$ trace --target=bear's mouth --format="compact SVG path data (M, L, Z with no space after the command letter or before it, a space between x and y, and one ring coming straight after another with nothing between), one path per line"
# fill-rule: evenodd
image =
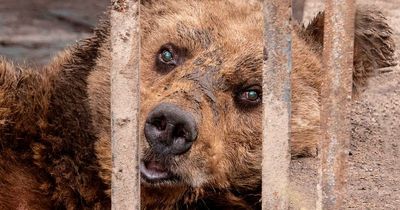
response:
M178 176L173 174L169 168L164 164L163 163L152 158L153 159L147 160L142 160L140 163L140 167L139 165L142 181L143 182L151 184L170 184L175 183L180 180Z

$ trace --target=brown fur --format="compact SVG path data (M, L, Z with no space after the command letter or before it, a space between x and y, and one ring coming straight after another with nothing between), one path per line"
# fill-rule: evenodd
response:
M261 84L261 69L263 62L262 16L260 3L256 1L145 1L141 8L142 45L141 60L141 154L144 159L154 155L143 134L143 124L149 112L161 102L174 103L194 115L198 124L199 136L189 152L169 159L169 168L180 177L182 181L157 184L143 183L141 188L143 209L169 209L173 208L202 209L212 208L241 209L259 208L261 188L261 105L251 108L246 108L234 102L233 96L237 89L244 86ZM7 209L53 209L106 209L110 207L111 153L110 148L110 91L109 70L110 64L109 25L103 22L93 36L60 54L47 68L34 70L15 67L0 58L0 176L0 207ZM322 31L321 14L307 28L295 27L293 34L292 109L292 131L291 146L293 156L315 155L319 134L319 108L321 79L323 75L321 68ZM393 63L393 41L390 36L391 32L380 13L360 10L357 14L354 80L355 91L364 86L366 80L376 68ZM169 72L162 72L154 63L160 47L167 43L172 43L188 51L182 64Z
M104 29L97 31L93 37L82 42L58 56L49 66L43 69L31 69L15 67L2 59L0 63L0 115L1 122L0 133L0 174L15 174L13 180L3 176L0 179L0 203L7 209L15 209L21 201L25 201L28 209L47 209L52 208L71 209L98 209L110 206L110 201L104 192L106 186L98 176L99 166L95 153L96 134L92 130L90 110L87 100L87 77L98 55L98 49L105 40L105 32ZM29 190L24 180L35 175ZM9 192L17 191L10 200ZM23 193L25 191L38 192L35 194ZM46 199L41 199L42 194L46 195ZM17 162L15 166L7 164ZM28 203L35 202L33 206ZM38 204L43 201L43 205Z

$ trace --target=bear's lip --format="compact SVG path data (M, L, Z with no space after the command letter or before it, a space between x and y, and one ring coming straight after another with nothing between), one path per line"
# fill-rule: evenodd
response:
M167 167L158 161L157 161L153 159L152 160L144 161L140 161L139 169L140 169L142 180L144 179L144 181L151 183L159 183L165 181L172 181L176 179L176 178Z

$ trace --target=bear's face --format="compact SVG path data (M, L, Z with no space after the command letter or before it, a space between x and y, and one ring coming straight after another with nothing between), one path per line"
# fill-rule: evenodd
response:
M141 160L140 167L142 183L145 188L160 187L166 189L170 187L207 188L234 188L241 189L252 188L260 182L262 131L261 86L262 78L261 74L263 59L263 40L261 4L247 2L209 1L170 1L162 3L153 3L142 5L141 22L142 29L140 74L141 82L141 107L140 114Z

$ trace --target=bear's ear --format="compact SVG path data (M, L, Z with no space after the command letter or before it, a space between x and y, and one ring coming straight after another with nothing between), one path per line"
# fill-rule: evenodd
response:
M371 9L365 8L358 8L356 12L355 25L354 53L353 86L354 94L362 90L362 88L366 86L368 78L376 74L378 68L388 67L396 65L395 58L395 44L392 35L392 30L386 22L386 19L381 12ZM307 40L313 42L312 47L318 52L322 54L324 29L324 13L322 12L318 14L302 32L302 36Z
M359 9L356 14L355 25L354 56L354 69L353 74L354 84L359 86L355 86L356 89L365 86L367 83L366 79L375 74L377 69L396 65L395 56L395 43L393 39L392 29L391 29L382 13L378 11L370 9Z
M303 28L302 34L305 39L307 39L308 43L314 44L313 45L317 51L322 53L323 42L324 28L324 12L319 12L314 18L308 25L306 28Z

